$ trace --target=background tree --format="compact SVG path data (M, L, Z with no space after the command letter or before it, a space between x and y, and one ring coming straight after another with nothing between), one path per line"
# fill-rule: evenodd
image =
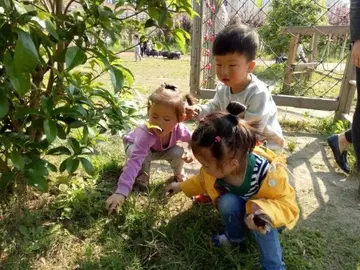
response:
M290 40L290 35L284 34L281 33L281 27L300 26L323 25L326 21L326 17L321 15L325 12L323 7L314 1L292 0L272 0L270 11L268 13L268 19L266 24L260 28L260 33L267 52L278 55L282 53L287 52Z
M46 191L48 187L47 178L49 170L72 173L81 165L87 173L94 174L94 169L91 163L86 157L92 150L97 134L109 131L115 133L128 126L137 109L124 99L120 94L130 89L133 82L133 75L122 63L118 52L110 51L105 37L109 37L114 42L121 38L120 33L128 27L132 27L141 35L145 35L145 29L169 28L182 49L185 49L185 42L190 36L182 29L173 29L173 16L178 13L185 13L194 16L190 0L175 1L157 0L128 1L127 5L133 6L134 14L127 16L121 16L124 12L124 1L118 1L114 9L102 5L102 0L71 0L64 6L61 0L46 0L22 1L2 0L0 4L0 188L4 189L16 182L30 185L42 191ZM103 73L108 73L113 86L113 92L106 88L97 80ZM66 155L59 167L49 162L48 155ZM140 13L148 13L148 19L142 22L133 18Z

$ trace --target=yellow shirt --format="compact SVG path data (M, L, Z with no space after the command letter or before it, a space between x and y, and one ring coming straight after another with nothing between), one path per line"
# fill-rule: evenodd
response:
M259 192L249 199L246 204L246 213L249 214L252 212L252 204L255 203L271 218L273 226L276 228L285 227L288 229L292 229L299 218L299 209L296 200L295 191L288 181L288 175L285 168L286 164L285 158L280 156L276 156L271 150L256 146L253 152L267 159L271 164L271 165L267 174L261 185ZM182 191L189 197L205 193L209 195L212 200L214 205L216 206L216 201L220 194L214 187L216 179L210 175L202 168L199 174L188 179L180 184Z

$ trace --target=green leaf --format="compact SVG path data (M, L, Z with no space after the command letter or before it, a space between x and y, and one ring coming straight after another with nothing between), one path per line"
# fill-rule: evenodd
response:
M159 50L158 51L162 50L162 46L163 47L161 43L157 42L155 44L155 50Z
M10 80L11 83L14 88L21 96L27 93L30 89L31 84L30 79L30 74L25 72L20 71L15 69L16 67L12 58L8 50L4 56L4 65L7 73L8 73Z
M31 173L26 173L25 172L24 177L28 185L35 187L37 189L42 192L47 192L48 188L48 183L46 178L42 176L30 174Z
M66 51L65 61L66 63L66 69L69 70L70 70L77 66L85 63L86 59L86 55L84 51L77 47L69 47Z
M29 236L29 233L27 227L23 226L25 225L20 225L19 227L19 231L22 235L27 236Z
M262 7L263 1L261 0L257 0L256 3L258 8L261 9Z
M37 158L33 159L31 163L26 165L25 170L26 173L32 176L47 177L48 175L48 162L42 159L39 158L35 159Z
M124 76L121 70L119 69L114 66L113 65L110 69L110 75L111 79L115 92L118 92L122 90L124 82Z
M79 142L74 138L70 137L69 139L68 137L68 142L74 151L75 154L80 154L81 152L81 150Z
M28 115L39 115L40 117L41 113L38 110L34 108L18 107L17 106L15 114L16 118L21 118Z
M63 146L61 146L54 148L50 149L47 153L49 155L71 155L71 151L67 148Z
M60 139L65 140L66 138L66 133L63 126L59 124L57 124L57 134Z
M174 36L176 41L179 46L182 53L185 53L186 49L185 48L186 43L186 39L190 39L190 35L184 29L178 28L174 30L173 29L172 33Z
M59 37L57 32L56 31L55 25L54 25L52 21L48 20L45 23L47 31L57 40L59 41Z
M65 171L67 166L67 162L71 160L73 158L71 157L70 157L66 159L60 164L59 170L61 173Z
M159 11L156 7L152 6L150 6L148 10L149 15L150 17L155 19L158 20L160 16Z
M37 50L33 41L30 35L30 34L27 33L23 31L18 31L18 38L15 49L14 60L13 64L14 66L14 71L18 72L22 72L29 73L33 72L35 68L39 62L39 56Z
M83 126L87 126L85 125L87 124L81 121L74 121L69 124L69 128L70 128L74 129L79 128Z
M13 164L16 168L20 170L24 169L25 163L25 161L22 155L18 152L15 152L15 151L11 153L11 160Z
M91 162L85 158L81 157L79 158L80 160L82 165L85 170L89 175L93 175L95 174L95 170Z
M73 158L75 159L70 159L66 164L66 169L69 175L71 175L78 169L79 163L79 159L77 158Z
M57 127L56 122L55 120L47 119L46 119L43 124L43 126L47 139L50 145L53 142L57 136Z
M3 90L0 89L0 119L7 115L8 111L8 100L6 95Z
M82 139L84 144L87 145L89 141L89 130L87 126L84 126L83 129L83 137Z
M3 173L0 178L0 189L5 189L9 184L15 180L15 173L11 172L7 172L9 173Z
M43 110L47 115L51 115L51 114L53 110L53 103L51 99L45 96L42 96L41 99L41 106Z
M49 162L47 162L47 168L53 172L57 172L57 167L53 164Z
M156 22L152 19L151 18L149 19L145 22L145 28L150 28L148 27L156 26Z

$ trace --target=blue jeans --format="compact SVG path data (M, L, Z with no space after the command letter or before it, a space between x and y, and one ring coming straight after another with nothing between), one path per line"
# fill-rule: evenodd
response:
M226 232L225 233L231 243L235 244L245 240L245 233L246 225L244 221L245 215L246 214L245 207L246 201L234 194L230 193L225 194L220 196L217 201L217 206L224 223ZM252 233L259 247L260 253L260 263L263 270L281 270L285 269L285 265L282 259L282 252L277 229L273 229L264 235L252 230Z

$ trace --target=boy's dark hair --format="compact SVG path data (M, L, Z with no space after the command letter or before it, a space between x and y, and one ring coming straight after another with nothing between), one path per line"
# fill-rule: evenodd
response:
M185 113L185 104L192 105L197 104L197 99L190 95L183 96L181 92L177 90L176 86L164 83L162 86L157 89L149 96L148 103L148 110L150 109L151 105L156 104L162 104L174 107L178 121Z
M231 53L238 53L244 55L247 59L249 61L255 60L258 47L259 47L259 37L257 32L253 29L247 25L241 24L236 23L228 26L218 33L215 39L213 46L213 55L223 55Z
M218 165L222 164L225 158L236 158L241 162L243 161L247 153L252 151L255 146L257 141L256 134L260 134L253 125L250 124L245 121L238 118L238 115L245 111L245 106L237 102L230 102L227 108L229 113L219 112L212 113L208 115L202 120L201 120L199 125L193 133L191 145L193 152L196 153L201 148L209 148L214 158L218 160Z

